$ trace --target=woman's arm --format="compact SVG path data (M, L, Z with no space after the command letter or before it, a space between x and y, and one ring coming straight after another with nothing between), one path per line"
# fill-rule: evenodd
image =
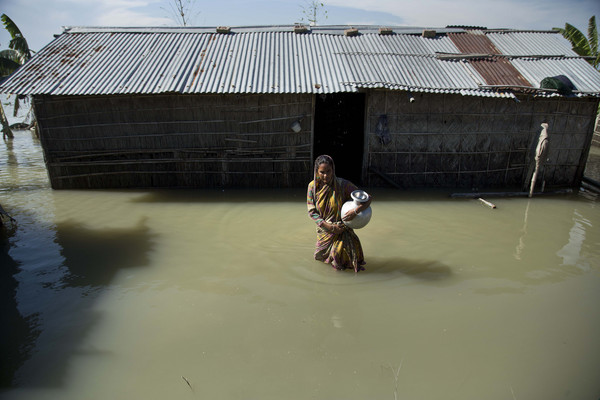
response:
M317 225L321 227L325 221L321 216L318 211L315 204L314 193L314 181L308 185L307 196L307 201L308 215Z
M307 194L307 201L308 215L318 226L327 231L336 234L340 233L346 229L345 225L338 223L333 223L325 221L322 217L317 209L315 204L314 193L314 182L311 182L308 187Z

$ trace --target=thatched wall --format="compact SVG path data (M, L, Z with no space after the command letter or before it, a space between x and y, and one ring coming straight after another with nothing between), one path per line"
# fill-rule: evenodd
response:
M60 97L36 96L34 100L46 162L52 187L56 189L73 188L173 187L296 187L306 185L311 176L312 117L313 97L309 95L125 95L118 96ZM291 124L303 116L301 132L295 133L290 128Z
M599 113L596 117L596 121L593 139L592 141L592 145L599 147L600 147L600 115Z
M312 162L314 99L313 95L173 95L73 96L35 96L34 103L51 184L56 189L83 188L173 187L220 188L304 187L311 178ZM498 187L526 187L542 121L549 124L551 150L542 177L548 187L569 187L580 183L593 133L598 99L523 97L520 102L504 99L444 94L414 94L415 101L411 103L405 91L368 91L367 96L367 142L363 168L363 183L368 186L389 186L390 180L403 187L452 187L474 189ZM302 128L298 134L291 130L292 123L300 119Z
M549 123L550 151L543 175L547 186L569 187L578 183L582 175L594 128L594 117L598 104L598 99L535 98L523 97L519 103L514 100L444 94L414 94L415 101L411 103L406 92L376 91L369 96L367 115L368 125L368 156L365 162L367 183L372 186L387 185L381 173L398 185L405 187L458 187L472 189L491 187L524 187L530 169L542 122ZM385 136L381 128L382 114L387 120L389 143L384 145Z

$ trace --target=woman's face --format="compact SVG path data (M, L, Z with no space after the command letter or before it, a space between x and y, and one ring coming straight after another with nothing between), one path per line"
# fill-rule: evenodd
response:
M333 170L332 168L329 164L323 163L321 164L320 164L317 171L318 175L318 178L323 182L327 184L330 184L333 177Z

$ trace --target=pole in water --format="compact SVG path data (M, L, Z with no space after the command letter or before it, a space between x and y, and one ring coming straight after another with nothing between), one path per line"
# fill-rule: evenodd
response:
M536 148L535 161L535 170L531 182L529 194L530 199L532 197L539 170L542 166L547 156L548 150L548 123L541 123L542 131L539 136L538 143Z

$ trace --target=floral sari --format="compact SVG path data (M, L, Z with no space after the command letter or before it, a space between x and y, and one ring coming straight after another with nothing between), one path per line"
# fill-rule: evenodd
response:
M317 236L316 249L314 255L315 259L330 264L336 269L340 270L348 268L352 268L357 272L364 269L364 257L360 240L353 230L347 227L342 233L336 234L330 232L323 227L323 222L335 223L342 221L341 210L343 204L351 199L350 193L358 188L349 181L334 176L331 185L326 184L315 179L308 185L307 200L308 213L310 217L317 225Z

